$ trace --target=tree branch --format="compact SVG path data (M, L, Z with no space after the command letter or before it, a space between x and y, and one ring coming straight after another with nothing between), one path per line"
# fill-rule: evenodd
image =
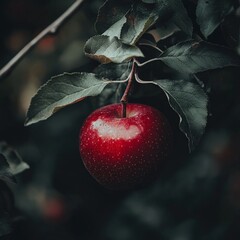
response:
M47 35L56 33L57 30L73 15L84 0L76 0L64 13L51 24L41 32L24 47L0 70L0 79L4 77L12 71L13 69L30 50L42 39Z

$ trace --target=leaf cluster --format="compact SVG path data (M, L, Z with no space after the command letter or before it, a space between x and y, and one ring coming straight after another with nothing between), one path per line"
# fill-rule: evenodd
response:
M178 0L150 0L122 1L108 0L100 7L95 26L97 33L86 42L84 50L87 56L101 63L93 73L65 73L51 78L46 84L42 86L33 98L27 115L26 126L46 119L60 109L68 105L82 100L87 97L99 95L107 86L126 83L132 75L139 84L151 84L159 87L159 91L163 92L168 100L170 107L179 115L179 127L188 139L190 152L196 147L204 131L207 122L208 110L207 112L208 98L203 87L199 82L196 74L213 69L218 69L229 66L240 66L239 56L232 49L212 43L208 38L234 9L234 2L229 0L213 1L201 0L192 8L195 14L191 14L186 6L186 1ZM161 76L156 79L141 79L138 74L141 68L156 63L161 63L163 67L159 71ZM165 77L164 68L173 73L171 76L181 76L179 77ZM118 87L110 87L109 91L116 94ZM177 40L166 47L165 42L170 42L175 36ZM148 49L147 53L144 49Z
M15 175L20 173L29 168L28 164L23 161L18 153L11 147L5 142L0 142L0 204L0 237L6 236L11 233L12 229L11 228L12 219L10 215L14 204L14 198L12 193L9 187L9 184L16 183Z

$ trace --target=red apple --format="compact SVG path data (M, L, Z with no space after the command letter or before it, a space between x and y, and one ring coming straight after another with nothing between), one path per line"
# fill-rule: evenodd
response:
M81 157L85 166L91 175L101 184L110 189L125 189L132 188L136 186L143 185L153 179L159 173L159 169L169 156L172 140L172 132L168 122L164 115L156 109L147 105L137 104L127 104L126 113L126 118L121 117L122 108L122 104L113 104L101 108L93 112L85 121L80 132L80 151Z

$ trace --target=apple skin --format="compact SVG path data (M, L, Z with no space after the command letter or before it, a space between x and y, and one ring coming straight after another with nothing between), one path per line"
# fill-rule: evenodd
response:
M96 110L87 118L80 131L80 142L79 147L81 157L86 168L93 177L101 184L107 188L115 190L122 189L128 189L144 185L155 178L158 174L163 163L167 161L171 150L172 142L172 133L170 125L164 115L156 109L147 105L137 104L127 104L126 113L126 118L121 118L122 104L112 104Z

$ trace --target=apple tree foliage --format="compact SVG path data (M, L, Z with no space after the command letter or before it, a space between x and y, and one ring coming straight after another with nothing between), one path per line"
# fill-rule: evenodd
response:
M234 0L203 0L195 1L195 13L189 12L188 5L190 1L174 0L135 0L122 1L108 0L100 7L95 25L97 34L86 42L84 49L86 56L100 62L94 73L81 72L65 73L52 77L46 84L42 86L32 100L27 116L26 126L48 118L61 108L82 100L87 97L99 95L109 85L117 85L108 89L112 95L117 94L119 86L129 81L129 77L133 76L138 84L149 85L156 85L165 94L170 106L179 116L179 128L187 137L190 152L195 148L204 132L207 123L208 109L208 99L202 79L198 78L198 73L230 66L240 66L240 59L234 50L211 42L209 38L224 20L224 18L234 9ZM158 77L162 72L162 77L141 79L139 72L145 66L150 66L155 63L162 63L163 68L158 70ZM181 36L171 44L165 45L164 41L173 36ZM164 71L166 67L171 74L167 79ZM148 75L155 76L154 72ZM148 49L147 53L143 49Z
M12 218L11 213L13 210L14 200L13 195L8 185L9 184L16 184L16 175L20 173L29 168L28 164L23 161L17 152L6 143L4 142L0 142L0 204L0 238L7 235L11 232Z

